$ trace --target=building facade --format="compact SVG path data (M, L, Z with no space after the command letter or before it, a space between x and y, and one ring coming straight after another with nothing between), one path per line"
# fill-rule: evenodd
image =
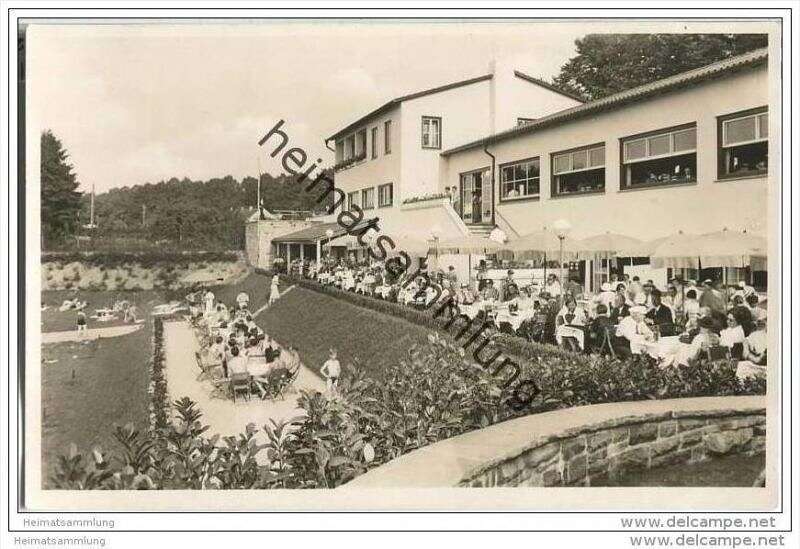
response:
M683 230L687 233L706 233L726 228L765 234L769 194L768 143L769 113L767 52L760 50L553 114L515 129L443 151L440 190L450 186L471 187L477 179L493 181L497 192L493 207L496 224L523 235L552 225L561 218L573 225L573 236L580 239L610 231L647 241Z
M441 182L441 152L485 135L512 128L522 120L529 120L581 104L579 100L510 67L493 65L485 75L396 98L333 134L325 141L336 151L335 184L347 196L344 209L356 205L364 211L365 217L380 217L382 229L425 237L432 226L439 227L442 235L456 236L465 232L460 216L456 216ZM490 210L492 188L480 189L482 203ZM408 224L409 215L416 220Z

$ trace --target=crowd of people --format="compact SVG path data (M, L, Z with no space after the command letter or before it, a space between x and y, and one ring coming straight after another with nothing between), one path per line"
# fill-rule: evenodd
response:
M200 291L187 295L186 300L189 306L189 317L198 332L202 355L207 366L220 369L221 376L218 381L224 383L242 377L255 392L263 399L273 396L283 388L275 384L290 384L295 378L301 366L299 349L294 345L282 346L255 323L253 313L250 309L250 296L245 292L240 292L230 306L217 299L211 290ZM337 385L341 370L336 349L330 349L328 359L319 370L326 380L329 389L334 389ZM280 298L279 277L273 276L267 293L268 305L274 304Z
M460 281L453 266L429 272L404 272L398 277L384 263L327 258L318 265L314 261L296 265L297 273L343 290L419 308L431 308L446 302L456 303L457 313L472 319L479 317L494 323L498 330L544 343L550 343L581 352L608 352L617 355L650 354L663 366L690 365L702 357L722 355L739 362L738 374L743 377L765 375L766 365L767 320L766 299L744 282L724 287L720 281L670 280L665 287L658 288L651 279L643 281L637 276L612 274L596 293L587 293L577 278L569 277L563 284L553 272L543 281L520 281L510 268L503 279L495 281L487 276L488 269L482 262L475 280Z

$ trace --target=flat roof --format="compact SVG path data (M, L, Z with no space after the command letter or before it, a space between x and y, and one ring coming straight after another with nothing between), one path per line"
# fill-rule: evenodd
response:
M317 241L336 238L348 233L347 229L337 222L330 222L326 223L321 223L284 235L272 239L273 243L298 244L316 244ZM373 219L363 220L350 230L360 229L368 226L378 218L371 218ZM332 237L327 235L328 230L332 231Z
M516 127L443 151L440 155L445 156L530 133L542 128L577 119L604 111L611 110L664 93L680 89L684 86L690 85L744 69L758 66L767 62L769 52L765 47L743 54L633 88L551 114Z

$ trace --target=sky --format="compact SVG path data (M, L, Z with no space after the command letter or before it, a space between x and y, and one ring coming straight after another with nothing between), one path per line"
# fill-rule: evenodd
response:
M103 190L179 177L205 180L230 174L238 179L265 171L276 174L282 171L278 161L258 153L257 141L281 118L292 143L330 166L333 154L323 146L323 139L389 99L408 93L488 73L490 60L512 63L527 74L549 78L575 53L574 40L586 33L583 26L536 22L458 22L260 21L240 24L40 25L28 28L28 58L27 89L30 132L51 129L67 149L83 190Z

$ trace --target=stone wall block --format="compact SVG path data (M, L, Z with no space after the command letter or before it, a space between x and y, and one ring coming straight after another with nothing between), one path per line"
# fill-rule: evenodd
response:
M564 460L568 461L575 456L585 453L587 445L587 437L584 435L571 440L563 441L561 444L561 453Z
M659 424L658 433L658 437L670 437L676 434L677 430L677 421L666 421Z
M659 426L657 423L644 423L636 425L630 427L630 445L633 446L655 440L658 436Z

